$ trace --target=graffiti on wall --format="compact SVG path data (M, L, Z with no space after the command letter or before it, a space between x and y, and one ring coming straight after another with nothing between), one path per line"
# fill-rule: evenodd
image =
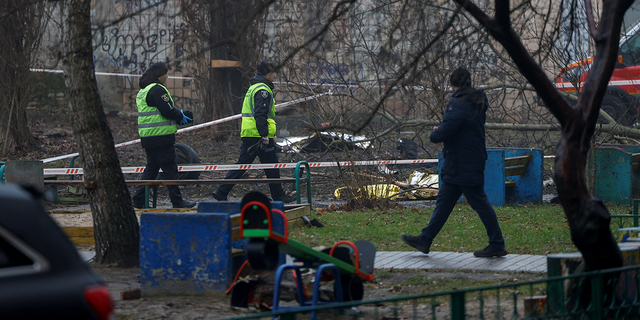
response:
M326 61L318 61L312 60L307 62L306 67L306 80L312 83L353 84L362 80L364 76L364 70L362 65L351 65L343 63L334 64Z
M119 28L115 27L102 34L94 34L93 38L96 43L94 51L96 68L101 69L127 70L132 73L140 74L151 64L160 61L166 61L172 54L174 59L178 59L182 58L182 52L181 48L172 48L172 41L175 35L181 31L178 29L163 29L146 32L141 32L134 34L122 32ZM179 70L174 70L174 72L182 72L182 66L178 64Z

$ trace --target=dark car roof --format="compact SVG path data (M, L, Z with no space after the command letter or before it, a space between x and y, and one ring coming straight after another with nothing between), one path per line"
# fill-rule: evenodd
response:
M48 267L54 270L63 268L69 271L76 268L86 268L73 244L44 209L41 200L35 198L32 194L16 184L5 183L0 185L0 227L4 228L13 236L19 239L21 243L31 247L36 252L43 255L48 263ZM79 260L83 263L71 263Z

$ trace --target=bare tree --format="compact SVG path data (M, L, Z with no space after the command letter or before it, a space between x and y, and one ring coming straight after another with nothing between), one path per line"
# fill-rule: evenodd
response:
M249 1L218 0L214 1L198 0L181 0L181 16L188 30L177 41L194 61L192 70L198 86L205 102L203 108L199 112L204 120L213 120L240 113L245 92L249 85L248 79L252 76L258 61L265 59L259 56L259 48L263 46L265 41L264 30L264 19L273 0L263 2ZM216 132L214 138L219 140L227 138L238 128L237 123L225 123L213 128ZM237 61L242 66L223 67L211 65L213 60L220 61Z
M0 150L1 155L13 154L19 150L25 151L33 147L34 143L27 124L26 108L28 103L29 83L30 73L29 68L35 53L39 46L43 29L43 18L45 6L41 1L21 1L9 0L0 2L0 139L2 146Z
M498 0L494 1L495 13L492 18L469 0L454 0L476 18L498 42L503 45L518 68L536 90L549 109L562 125L562 135L556 150L555 169L555 180L559 196L570 226L573 241L582 253L588 270L598 270L622 266L622 257L616 242L609 228L610 218L609 213L601 200L593 198L588 189L585 178L585 170L587 157L603 97L617 57L620 29L623 15L633 2L632 0L621 0L611 1L603 8L597 28L593 15L590 0L585 1L589 20L590 32L596 44L596 54L581 95L575 108L570 106L551 83L542 69L532 58L511 26L510 5L508 0Z
M96 247L96 264L114 264L119 267L130 267L139 265L139 227L114 145L114 141L105 115L98 91L93 60L90 11L90 0L62 0L64 46L62 49L64 77L71 120L75 139L79 148L79 153L83 161L85 187L88 193L93 217Z

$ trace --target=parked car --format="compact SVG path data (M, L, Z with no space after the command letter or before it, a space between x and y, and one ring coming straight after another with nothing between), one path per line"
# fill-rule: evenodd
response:
M0 184L0 319L97 319L102 320L115 319L114 303L104 282L99 276L80 256L73 244L44 209L42 202L35 193L15 184Z

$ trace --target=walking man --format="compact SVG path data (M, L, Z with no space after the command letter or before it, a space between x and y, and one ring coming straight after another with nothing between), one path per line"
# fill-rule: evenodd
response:
M261 163L278 163L275 141L276 125L275 118L275 99L273 93L273 81L276 75L273 65L262 60L257 67L256 77L250 80L251 84L245 96L242 109L241 136L242 142L240 155L236 164L251 164L258 156ZM281 201L285 203L292 202L295 198L286 194L280 183L269 184L271 196L274 201ZM213 193L213 197L219 201L227 201L228 194L234 186L233 184L225 184L219 186ZM230 170L224 179L240 179L246 170ZM267 178L274 179L280 178L280 169L264 169Z
M177 124L186 125L193 122L192 115L189 111L185 112L174 108L174 103L170 93L164 85L168 77L166 64L159 62L151 65L143 74L139 82L140 90L137 95L136 100L138 111L138 131L141 138L141 144L145 151L147 158L147 164L141 176L140 180L155 180L161 168L167 180L176 180L179 174L176 161L175 146L175 134L177 130ZM166 185L174 208L190 208L195 206L197 202L184 200L177 185ZM134 208L144 208L149 204L145 202L145 186L138 186L132 199Z
M486 112L488 108L488 100L485 93L472 87L470 74L465 68L459 68L450 75L450 83L454 93L447 106L442 124L434 129L430 136L431 143L444 143L443 153L444 161L440 174L441 183L436 200L436 206L428 224L418 236L414 236L403 234L402 239L406 244L428 255L433 240L447 220L459 198L463 194L472 208L477 212L485 227L489 240L489 245L483 249L474 252L475 257L498 257L507 255L503 236L494 210L487 198L484 188L484 170L487 157L485 143L485 130Z

